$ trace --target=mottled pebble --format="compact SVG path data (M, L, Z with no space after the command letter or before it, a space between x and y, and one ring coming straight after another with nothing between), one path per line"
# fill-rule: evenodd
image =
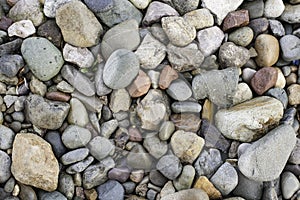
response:
M31 20L23 20L16 22L11 25L8 29L8 34L10 37L15 36L23 38L25 38L31 35L33 35L36 31L36 30Z
M92 53L86 48L75 47L71 45L67 44L66 44L63 49L63 56L65 61L76 64L78 66L81 68L88 68L92 66L94 62L94 57Z

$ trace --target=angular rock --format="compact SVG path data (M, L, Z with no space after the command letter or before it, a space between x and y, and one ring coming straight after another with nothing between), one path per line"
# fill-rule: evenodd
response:
M18 71L24 66L24 62L22 56L18 55L4 55L0 57L1 68L0 69L0 73L4 75L9 77L13 77L17 75Z
M62 43L62 35L60 30L55 21L56 20L47 20L47 21L38 27L37 31L37 35L41 37L45 37L46 38L54 44L55 46L60 47Z
M59 178L59 185L58 190L63 194L69 199L73 199L72 198L74 195L74 190L75 190L73 178L71 175L66 174L62 173Z
M299 4L295 5L285 4L285 8L283 13L281 14L280 18L285 22L293 24L300 23L300 14L299 9L300 11L300 6Z
M0 150L0 162L1 160L0 165L1 169L0 174L0 183L5 183L11 176L11 158L8 154L3 151Z
M61 139L62 137L62 141L67 148L71 149L75 149L77 148L86 146L87 144L91 139L91 134L89 130L76 125L69 125L64 131L62 134Z
M243 152L239 158L238 163L239 170L248 178L257 181L270 181L275 179L279 177L296 143L296 136L294 131L292 127L288 125L282 125L270 131L266 136L253 143Z
M271 88L271 87L275 86L278 76L278 72L275 68L271 67L263 67L263 68L259 70L255 73L251 79L251 86L255 92L259 95L261 95Z
M86 48L82 48L71 46L73 45L66 44L63 49L63 56L65 61L75 64L81 68L88 68L92 66L94 62L94 57L92 53Z
M25 38L31 35L33 35L36 31L36 30L32 22L33 21L27 20L23 20L16 22L11 25L8 29L8 33L9 37L15 36L23 38Z
M102 109L103 105L103 104L100 100L100 99L93 96L88 97L76 91L75 90L72 94L72 97L79 99L85 106L87 110L92 111L90 112L95 112L100 113Z
M234 28L245 26L249 24L249 14L248 10L242 10L235 11L228 13L228 14L225 18L223 24L223 31L228 31Z
M250 54L248 50L246 48L238 46L231 42L227 42L223 44L222 44L219 50L219 58L221 66L226 67L241 67L247 63L250 58Z
M64 62L61 52L48 40L44 38L40 37L31 37L24 40L21 47L21 51L24 58L29 68L37 78L43 81L47 81L49 80L58 74Z
M145 151L145 149L140 144L136 144L131 150L126 158L126 159L128 166L133 167L131 168L137 169L150 170L154 162L153 163L153 159L149 153Z
M169 86L166 91L170 97L171 97L176 100L180 101L184 101L186 100L192 96L192 91L190 85L186 80L178 79L176 80L174 80Z
M100 35L102 34L102 27L92 12L80 1L72 1L65 4L58 9L56 13L56 22L59 27L60 28L65 42L75 46L82 47L90 47L95 45L98 43Z
M131 104L131 99L128 92L124 89L118 89L113 91L110 98L110 102L109 106L112 112L113 111L115 113L122 111L128 111Z
M288 96L288 100L290 105L295 105L300 104L300 97L299 93L300 89L300 85L298 84L294 84L290 85L287 89Z
M280 40L280 45L282 53L282 58L287 61L291 61L300 59L300 40L297 36L291 35L285 35L287 36L283 36Z
M199 130L201 121L200 116L192 113L183 113L181 114L175 114L171 115L170 119L174 124L176 128L176 130L182 130L184 131L196 133Z
M244 9L248 10L249 12L250 19L258 18L263 16L264 8L264 1L262 0L258 0L254 1L250 1L242 2L244 3L240 6Z
M269 67L276 63L278 59L279 55L279 45L278 41L274 36L267 34L261 34L256 38L255 45L255 50L256 50L258 55L255 60L258 66L263 67Z
M143 142L143 145L148 152L155 158L158 159L163 156L163 155L167 153L168 149L168 145L166 141L161 141L159 137L155 136L151 137L152 136L149 136L145 138Z
M89 156L83 160L72 165L66 169L66 172L69 174L74 174L83 172L94 160L94 157L90 156Z
M242 27L234 31L229 34L229 41L233 42L237 45L243 46L244 47L250 44L254 36L252 29L246 26L247 27Z
M237 68L229 68L222 70L213 70L202 73L198 75L193 79L192 84L192 88L194 95L196 99L203 99L207 97L211 101L218 106L222 107L226 107L231 105L233 100L232 100L235 93L237 89L239 73Z
M138 75L132 83L132 84L127 87L128 93L129 93L131 97L139 97L147 93L149 90L151 86L151 81L149 77L144 71L140 70Z
M59 167L58 162L55 157L52 151L50 144L38 136L30 133L20 133L16 135L13 146L12 155L12 163L11 170L16 180L24 184L29 185L48 191L53 191L57 188L58 182Z
M258 35L263 33L266 32L269 27L269 22L267 18L256 18L258 19L254 19L250 21L249 26L253 31L254 33L254 37L257 37Z
M179 77L177 72L170 66L168 65L166 65L163 69L160 74L159 81L159 87L162 89L167 89L170 85L172 81L177 79Z
M299 181L296 176L292 173L287 171L282 174L281 185L283 197L286 199L290 199L293 195L297 191L300 189L300 185Z
M178 200L193 199L209 200L209 198L207 194L202 190L200 189L195 189L195 188L193 189L181 190L181 191L171 194L167 195L162 197L161 200Z
M0 45L0 56L2 56L8 54L13 54L19 50L21 46L23 41L21 39L18 39L14 40L10 42Z
M190 11L197 9L199 2L199 0L187 0L189 1L183 0L173 0L172 2L176 10L178 10L181 15L182 15Z
M222 133L226 137L231 139L238 140L244 142L250 142L255 140L263 136L268 130L272 128L278 124L283 115L283 107L282 103L278 100L274 98L265 96L261 96L237 105L232 107L228 109L223 109L218 111L215 116L215 120L216 126Z
M280 16L284 11L285 10L285 6L282 0L267 0L265 3L264 12L264 16L268 18L276 18ZM275 5L277 6L274 6Z
M182 165L177 157L173 155L164 155L166 156L161 157L157 163L156 166L157 170L158 170L167 178L171 180L173 180L177 178L180 174L182 169Z
M34 95L29 95L26 100L25 103L25 109L28 116L27 116L31 123L41 128L50 129L58 129L62 124L67 116L70 107L69 104L61 102L53 101L48 101L41 97L42 96Z
M3 125L0 125L0 149L2 150L6 150L12 147L13 142L15 135L15 133L9 128Z
M281 22L277 20L271 20L270 18L269 23L269 25L272 32L274 36L279 37L281 37L285 35L285 30Z
M213 184L207 179L208 178L204 176L200 176L197 180L194 185L194 188L202 189L205 193L206 192L210 199L220 199L222 196L219 190L217 190Z
M213 26L214 22L214 20L213 16L208 9L204 8L199 9L193 10L187 13L183 16L185 20L196 28L196 30L197 30L210 27Z
M249 86L245 83L239 83L238 86L236 93L233 98L233 105L235 105L246 101L252 99L253 95L251 90Z

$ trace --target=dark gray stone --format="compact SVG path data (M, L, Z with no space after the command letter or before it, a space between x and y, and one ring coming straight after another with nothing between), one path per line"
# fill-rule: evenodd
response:
M288 104L288 98L287 94L285 90L281 88L273 88L269 89L266 93L266 95L273 97L279 100L283 104L284 108L286 108Z
M152 183L157 186L162 187L165 185L168 180L165 176L164 176L157 170L152 170L149 175L149 178Z
M67 150L63 143L62 144L61 135L59 132L53 131L51 131L46 134L45 139L47 141L51 144L53 151L56 157L59 158L64 154L65 154Z
M84 0L84 2L88 7L90 10L96 13L99 12L104 12L113 8L114 4L113 0Z
M21 46L23 41L22 39L18 39L14 40L10 42L0 45L0 56L2 56L8 54L13 54L20 49Z

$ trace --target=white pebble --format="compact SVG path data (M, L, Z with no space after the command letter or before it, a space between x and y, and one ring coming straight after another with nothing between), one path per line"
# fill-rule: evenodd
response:
M64 47L63 52L63 56L66 61L73 63L77 65L81 68L88 68L92 66L95 60L93 55L87 48L75 47L68 44L67 43Z
M8 33L9 37L15 36L23 38L25 38L29 36L34 34L36 31L36 30L31 20L23 20L16 22L11 25L8 29Z

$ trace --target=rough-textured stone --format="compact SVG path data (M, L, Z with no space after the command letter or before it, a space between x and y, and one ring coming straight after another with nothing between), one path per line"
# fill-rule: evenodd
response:
M254 1L244 1L242 5L241 6L242 8L247 10L249 11L249 15L251 19L258 18L263 16L264 8L264 1L262 0L258 0Z
M58 162L55 157L52 151L50 144L38 136L30 133L20 133L16 135L13 146L12 163L11 169L12 173L16 179L20 182L24 184L29 185L48 191L53 191L57 188L58 182L59 167Z
M66 171L69 174L74 174L82 172L94 161L94 157L90 156L89 156L83 160L76 163L67 168Z
M184 131L196 133L198 131L200 127L201 120L199 116L199 115L191 113L182 113L180 114L175 114L171 115L170 120L174 123L176 130L182 130Z
M295 105L300 104L300 97L299 93L300 89L300 85L298 84L294 84L290 85L287 89L288 95L289 104L291 105Z
M56 12L58 9L59 8L65 4L71 1L72 0L43 0L44 2L44 6L43 11L46 16L50 18L55 18L56 14Z
M300 40L297 36L291 35L285 35L287 36L283 36L280 40L280 45L282 53L282 58L287 61L291 61L300 59Z
M55 21L56 20L47 20L47 21L38 27L37 31L37 35L41 37L45 37L46 38L54 44L55 46L60 47L62 43L62 35L60 30Z
M177 79L179 77L178 74L171 66L167 65L163 68L163 69L160 74L159 81L159 86L161 89L165 89L168 88L172 81Z
M253 143L242 153L238 161L238 165L239 169L244 175L250 179L258 181L270 181L275 179L279 177L296 143L296 136L294 131L292 127L288 125L282 125L270 131L266 136Z
M0 162L1 160L0 165L1 169L0 174L0 183L4 183L8 180L11 175L11 157L6 153L5 152L0 150Z
M262 96L245 102L232 107L228 109L224 109L220 110L216 113L215 120L216 126L222 133L226 137L231 139L238 140L244 142L250 142L255 140L261 137L271 128L272 128L278 124L283 115L283 107L282 103L278 100L272 97Z
M279 43L277 39L273 36L268 34L261 34L256 38L255 45L255 50L256 50L258 55L255 60L256 60L257 65L261 67L269 67L276 63L278 59L279 55Z
M172 2L176 10L178 10L181 15L182 15L190 11L194 10L198 7L199 1L200 0L173 0Z
M22 56L18 55L4 55L0 57L1 68L0 69L0 73L4 75L9 77L13 77L17 75L18 71L24 66L24 62Z
M272 32L274 36L279 37L281 37L285 35L285 30L281 22L277 20L275 20L269 19L269 25Z
M264 16L270 18L276 18L280 16L284 11L285 10L285 6L282 0L267 0L265 3L264 12Z
M110 102L109 106L111 110L115 113L122 111L128 111L131 103L131 100L128 92L124 89L118 89L113 91L110 98Z
M102 34L102 27L92 12L80 1L72 1L65 4L58 9L56 13L56 22L59 27L60 28L65 42L75 46L82 47L89 47L94 45L98 43L100 35Z
M183 16L185 20L196 28L196 30L206 28L213 26L214 22L214 20L213 16L208 9L204 8L200 9L198 9L191 11L187 13Z
M237 10L239 11L234 11L229 13L225 18L223 24L223 31L228 31L234 28L245 26L249 24L249 14L248 10Z
M250 54L248 50L246 48L238 46L231 42L227 42L223 44L222 44L219 50L219 59L221 66L226 67L241 67L247 63L250 58Z
M181 191L171 194L167 195L162 197L161 200L180 200L193 199L209 200L209 198L208 196L203 190L194 188L194 189L181 190Z
M299 23L300 23L300 14L299 9L300 11L300 6L299 4L295 5L285 4L285 9L283 13L281 14L280 18L284 21L288 23L294 24Z
M251 28L247 27L242 27L234 31L229 34L229 41L233 42L237 45L243 46L244 47L250 44L253 38L254 34Z
M256 18L258 19L254 19L250 21L249 26L253 31L254 33L254 37L256 37L260 34L266 32L269 27L269 22L267 18Z
M75 64L81 68L88 68L92 66L94 62L94 57L92 53L86 48L82 48L71 46L73 45L66 44L63 49L63 56L65 60L65 61L70 62Z
M182 165L177 157L173 155L166 155L162 157L161 157L158 162L157 161L156 167L165 177L171 180L173 180L177 178L180 174L182 169Z
M253 95L251 90L249 86L245 83L241 82L243 83L239 83L238 86L237 90L233 98L233 104L235 105L246 101L252 99Z
M168 150L168 145L166 141L164 141L160 140L160 138L156 136L150 137L152 136L149 136L145 138L143 142L143 145L145 148L151 155L157 159L158 159L164 155Z
M25 38L35 33L36 31L36 30L32 22L33 21L27 20L22 20L17 22L16 22L11 25L8 29L8 34L10 37L15 36L23 38Z
M271 67L263 67L263 68L259 70L255 73L251 79L251 86L255 92L259 95L261 95L271 88L271 87L275 86L278 76L278 72L275 68Z
M125 191L122 185L117 181L113 180L110 180L105 183L97 187L98 197L99 200L101 199L112 200L122 200L124 199L124 195Z
M206 192L210 199L221 199L222 196L219 190L217 190L213 184L204 176L200 176L197 180L194 185L194 188L202 189L205 193Z

